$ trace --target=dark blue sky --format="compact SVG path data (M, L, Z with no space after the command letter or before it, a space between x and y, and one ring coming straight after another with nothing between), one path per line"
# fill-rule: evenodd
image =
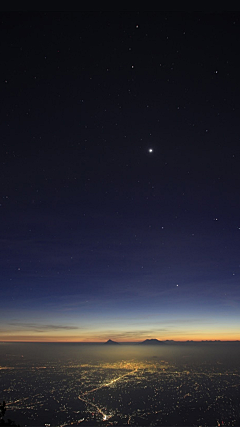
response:
M103 12L14 12L3 12L1 16L1 207L1 273L2 303L0 340L103 340L110 337L119 340L135 340L155 337L161 339L239 339L240 317L239 313L240 295L239 269L240 207L239 190L240 178L239 119L240 111L239 56L240 26L239 13Z

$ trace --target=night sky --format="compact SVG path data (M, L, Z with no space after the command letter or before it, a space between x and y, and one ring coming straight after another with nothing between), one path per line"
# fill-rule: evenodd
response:
M138 341L148 338L183 340L240 340L240 58L240 14L236 12L213 13L131 12L1 12L1 40L0 97L1 101L0 188L1 287L0 340L61 341L103 341L109 338L119 341Z

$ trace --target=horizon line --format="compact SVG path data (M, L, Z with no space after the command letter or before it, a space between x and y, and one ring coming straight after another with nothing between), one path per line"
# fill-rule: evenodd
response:
M160 342L173 343L201 343L206 342L213 343L217 343L221 342L224 343L229 342L227 343L234 342L240 342L240 340L221 340L217 339L209 340L166 340L150 339L146 339L142 341L120 341L110 340L121 344L136 344L141 343L147 341L155 340ZM83 344L104 344L109 341L104 341L47 341L27 340L0 340L0 344L3 343L56 343L67 343L72 344L70 343Z

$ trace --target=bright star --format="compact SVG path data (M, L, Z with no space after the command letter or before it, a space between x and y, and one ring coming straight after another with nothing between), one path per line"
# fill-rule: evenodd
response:
M149 153L152 153L154 151L152 150L154 149L150 148L148 149Z

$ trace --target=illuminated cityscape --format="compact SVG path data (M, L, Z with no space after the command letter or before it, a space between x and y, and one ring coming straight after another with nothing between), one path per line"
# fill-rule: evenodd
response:
M232 360L232 364L226 363L226 354L229 350L229 346L222 344L209 344L210 348L206 348L207 344L187 345L178 348L174 345L165 350L154 347L146 351L136 346L123 346L121 351L109 349L102 350L101 346L85 346L83 351L81 345L77 348L82 360L80 364L75 357L62 357L64 353L61 347L55 347L56 353L46 364L26 361L26 356L7 355L5 359L5 366L1 366L0 379L3 388L0 399L6 401L8 416L20 424L29 426L49 424L58 426L74 424L91 425L179 425L240 425L240 362ZM240 345L237 343L229 345L236 360L240 353ZM123 350L127 353L132 352L131 357L122 359ZM50 351L45 344L46 356ZM177 360L174 354L178 353Z

